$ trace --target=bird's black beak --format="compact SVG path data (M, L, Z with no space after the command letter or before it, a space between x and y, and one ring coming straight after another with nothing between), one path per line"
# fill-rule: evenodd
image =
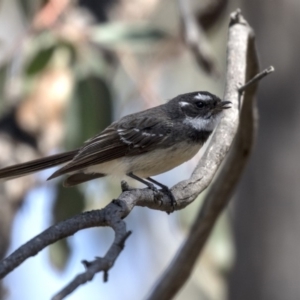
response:
M230 104L233 104L229 101L221 101L220 104L220 109L227 109L231 108Z
M222 111L222 110L231 108L230 104L232 103L229 101L222 101L218 103L217 104L213 110L213 114L216 114Z

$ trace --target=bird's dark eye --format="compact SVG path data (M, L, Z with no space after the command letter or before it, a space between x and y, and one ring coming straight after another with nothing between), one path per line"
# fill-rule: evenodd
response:
M198 108L204 108L205 107L205 103L203 101L199 101L195 103Z

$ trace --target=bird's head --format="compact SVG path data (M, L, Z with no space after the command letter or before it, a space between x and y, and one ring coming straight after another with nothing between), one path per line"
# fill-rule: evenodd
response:
M190 125L198 130L212 131L216 126L222 111L231 107L230 104L232 103L229 101L223 101L218 97L208 92L200 91L202 92L195 92L179 95L177 98L179 108L182 113L184 118L183 122Z

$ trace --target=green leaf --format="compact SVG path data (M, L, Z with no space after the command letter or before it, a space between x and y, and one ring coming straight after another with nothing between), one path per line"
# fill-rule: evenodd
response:
M54 52L56 48L56 46L50 46L50 47L43 49L37 52L37 54L31 59L26 68L26 74L30 76L34 75L39 72L43 70L47 65L51 59Z
M54 204L53 209L53 223L57 223L61 221L71 217L81 212L84 208L85 203L84 200L84 196L82 192L77 188L66 188L61 185L63 184L58 184L58 190Z
M98 133L111 123L112 119L112 99L109 87L103 79L96 76L90 75L83 79L79 79L74 89L74 100L72 104L72 111L68 116L69 120L67 142L66 148L71 149L82 145L83 142L92 137Z

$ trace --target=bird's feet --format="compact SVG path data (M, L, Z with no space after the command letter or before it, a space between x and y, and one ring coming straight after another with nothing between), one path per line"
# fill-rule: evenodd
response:
M159 190L169 197L172 209L171 213L172 212L175 210L175 207L177 204L174 196L170 189L165 185L164 185L157 181L149 177L148 176L147 180L154 184L155 184L162 188Z
M161 191L157 189L154 185L154 184L148 182L147 184L148 188L152 190L154 194L154 201L160 205L162 205L162 195Z
M122 192L130 191L131 189L128 184L125 180L122 180L121 183L121 188Z
M146 180L137 176L131 172L126 175L146 185L150 189L154 192L154 200L159 203L162 204L162 193L166 195L170 198L170 202L172 209L171 213L172 212L175 210L176 202L176 201L174 196L168 187L153 179L149 177L146 178ZM154 186L156 185L162 188L159 190Z
M164 194L168 196L170 200L170 202L172 209L169 213L174 212L176 204L177 204L175 198L170 189L166 186L161 186L161 189L157 189L154 185L154 184L149 183L148 187L154 192L154 197L156 202L160 203L161 206L162 202L162 194Z
M172 212L174 212L175 208L175 207L177 204L177 203L173 194L169 188L167 187L163 187L165 188L162 188L163 193L164 193L170 198L170 202L172 209L171 213Z

